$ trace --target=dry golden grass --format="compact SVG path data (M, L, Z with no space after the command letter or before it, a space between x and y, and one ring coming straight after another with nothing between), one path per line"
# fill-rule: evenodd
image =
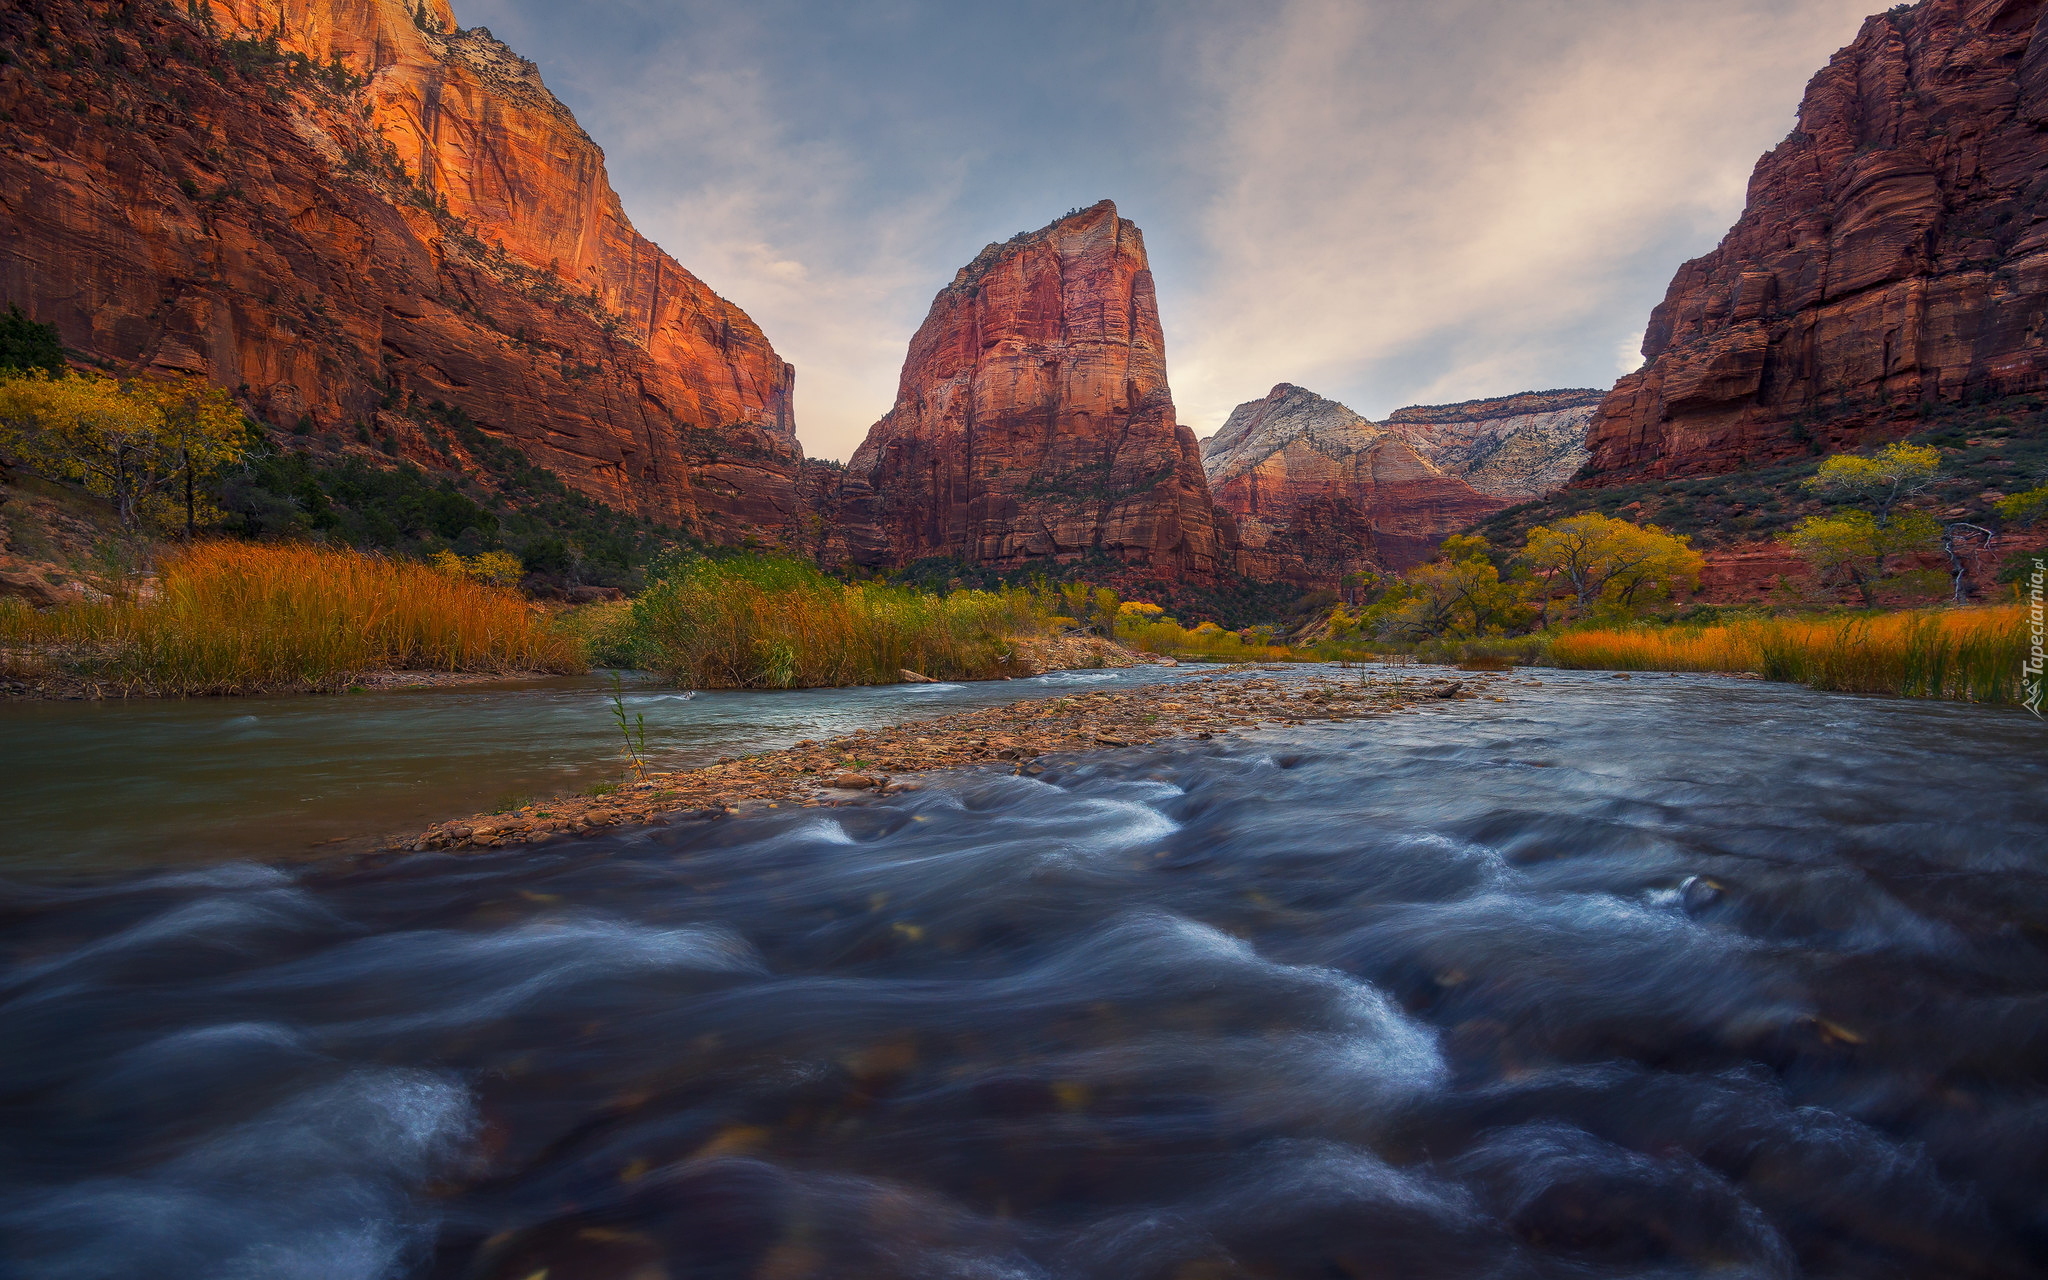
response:
M633 605L634 648L643 662L677 683L700 688L795 688L898 683L905 668L936 679L982 679L1028 673L1007 638L1042 632L1048 621L1025 591L957 591L942 597L903 587L838 582L796 561L757 557L696 560L677 568L645 592Z
M1547 659L1557 667L1632 670L1748 672L1822 689L2007 704L2022 701L2022 662L2026 647L2023 613L2017 605L1868 615L1759 619L1699 628L1667 627L1566 632L1550 639Z
M215 542L180 550L167 557L154 595L67 606L44 613L15 608L0 614L0 641L16 658L92 679L119 692L185 695L337 687L359 672L387 669L503 673L532 670L569 672L584 669L580 644L533 611L518 593L445 574L419 563L303 544L255 544Z

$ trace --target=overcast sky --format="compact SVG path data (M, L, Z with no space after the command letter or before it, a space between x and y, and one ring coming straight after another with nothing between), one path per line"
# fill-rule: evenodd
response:
M1143 229L1155 271L1180 420L1207 436L1239 402L1294 381L1379 420L1395 407L1562 386L1604 386L1635 365L1643 325L1680 262L1712 247L1738 213L1753 162L1791 129L1802 88L1879 0L1019 0L1009 3L919 0L455 0L460 22L485 26L529 58L607 152L612 180L637 226L715 289L747 310L796 369L798 431L811 454L844 459L891 403L905 347L936 291L982 247L1107 196Z

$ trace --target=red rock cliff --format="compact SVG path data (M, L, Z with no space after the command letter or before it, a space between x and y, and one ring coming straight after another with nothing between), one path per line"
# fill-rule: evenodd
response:
M993 568L1096 551L1172 576L1206 577L1231 567L1228 529L1220 531L1192 433L1176 424L1153 285L1140 232L1106 201L1003 244L988 246L938 294L910 345L895 406L871 431L849 464L841 489L841 519L850 557L863 564L904 564L926 556L950 555Z
M2048 10L2037 0L1924 0L1913 7L1873 17L1808 85L1796 130L1753 171L1745 213L1715 251L1682 267L1647 328L1644 369L1623 379L1606 399L1589 433L1594 483L1729 470L1825 446L1858 442L1917 401L2048 387L2048 81Z
M420 23L401 0L217 0L208 11L84 0L43 0L0 10L0 39L13 57L0 71L0 295L59 327L68 346L105 361L200 373L236 389L273 424L308 418L323 432L366 422L424 463L474 465L418 408L440 399L590 496L720 541L779 536L801 525L791 404L793 374L750 320L632 229L606 179L602 154L528 64L481 29L458 31L444 0L428 0Z
M1401 570L1427 560L1442 539L1505 506L1423 458L1402 436L1383 429L1345 406L1285 382L1274 387L1266 398L1240 404L1217 434L1200 443L1215 501L1235 518L1242 549L1241 566L1249 576L1315 586L1332 586L1345 574L1359 569Z

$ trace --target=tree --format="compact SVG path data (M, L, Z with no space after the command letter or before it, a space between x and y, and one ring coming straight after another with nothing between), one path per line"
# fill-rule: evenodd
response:
M187 482L185 512L189 529L196 520L195 480L239 458L247 443L242 417L222 389L195 382L125 383L99 374L54 378L41 373L0 374L0 439L30 467L51 476L82 482L88 490L111 500L123 528L137 529L147 520L162 520L175 509L163 492L181 477Z
M36 323L23 314L17 306L10 305L6 314L0 317L0 371L40 371L54 377L63 375L67 370L58 333L54 326Z
M1446 539L1434 561L1410 570L1378 603L1360 612L1359 625L1372 627L1384 638L1410 641L1435 638L1469 638L1503 633L1526 625L1532 615L1523 585L1502 579L1498 569L1487 556L1488 546L1482 538L1461 536Z
M1804 482L1805 487L1832 503L1868 511L1880 529L1889 524L1894 508L1929 488L1938 477L1941 461L1939 449L1900 442L1885 446L1873 456L1839 455L1824 459L1815 475Z
M1941 540L1942 530L1935 520L1921 512L1896 513L1889 524L1880 524L1872 513L1851 507L1828 515L1808 517L1784 540L1810 564L1824 585L1846 582L1855 587L1866 606L1874 605L1877 586L1886 575L1892 557L1932 548Z
M1704 561L1686 536L1668 534L1656 526L1641 526L1592 511L1530 530L1522 555L1527 562L1553 584L1564 583L1573 594L1575 610L1582 615L1601 607L1624 614L1635 614L1678 590L1696 588Z
M2048 516L2048 484L2034 489L2005 497L1996 502L1996 509L2002 518L2015 524L2030 525L2043 518Z

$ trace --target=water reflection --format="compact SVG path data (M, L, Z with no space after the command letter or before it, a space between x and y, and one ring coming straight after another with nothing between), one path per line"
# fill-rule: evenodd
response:
M169 701L0 703L0 795L9 819L0 843L0 872L280 856L316 847L338 850L372 847L440 820L619 779L623 762L606 679L594 676L507 685L317 697ZM688 767L739 751L770 748L918 717L1057 693L1080 678L1102 687L1187 677L1187 670L1146 667L1006 681L777 692L681 692L644 684L627 687L627 710L646 719L651 760L661 767Z
M825 1277L2032 1276L2048 1246L2048 769L2030 717L1684 679L1617 686L1549 677L1505 702L1195 746L1123 751L1033 778L992 774L854 809L769 813L576 844L290 873L251 866L8 891L0 1088L8 1102L2 1257L33 1276Z

